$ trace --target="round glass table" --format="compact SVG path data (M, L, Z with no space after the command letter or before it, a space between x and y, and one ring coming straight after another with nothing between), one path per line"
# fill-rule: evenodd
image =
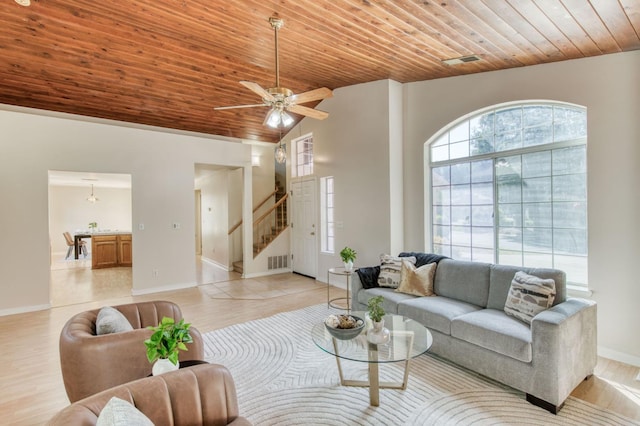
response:
M359 335L349 340L340 340L333 337L326 329L324 323L315 324L311 331L312 340L318 347L336 358L341 386L354 386L369 387L370 401L371 406L379 406L379 388L399 389L403 390L407 387L411 359L425 353L430 347L432 343L432 336L428 329L418 322L400 315L388 314L384 316L385 326L390 332L389 341L383 344L373 344L368 341L366 334L371 329L371 325L367 324ZM368 363L368 381L350 380L344 378L340 359ZM403 382L379 382L379 364L401 362L405 363ZM365 312L352 312L351 314L365 319Z

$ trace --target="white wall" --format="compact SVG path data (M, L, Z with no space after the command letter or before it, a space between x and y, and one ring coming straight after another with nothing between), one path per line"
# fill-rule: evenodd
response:
M242 144L188 135L64 118L15 111L14 107L2 107L0 114L1 139L0 172L0 233L4 236L0 242L0 314L45 308L49 303L48 170L87 171L102 173L124 173L132 175L133 271L133 292L141 293L195 285L194 210L194 163L231 165L244 168L249 181L244 184L245 193L251 194L250 146ZM181 223L180 229L172 229L172 223ZM137 230L140 223L144 223L145 231ZM152 270L158 270L158 277L153 277ZM250 199L242 204L250 205Z
M68 247L62 233L66 231L72 234L77 231L87 231L89 222L96 222L99 230L107 229L113 231L132 231L132 221L131 190L120 188L95 188L94 192L99 201L95 203L90 203L86 199L90 194L90 186L83 187L63 186L49 186L49 229L53 253L66 252ZM92 245L88 241L89 248Z
M201 213L202 235L202 257L215 263L224 268L228 269L230 265L230 258L228 236L227 234L230 227L229 216L229 195L228 184L230 171L226 169L222 169L213 172L198 180L198 187L201 191Z

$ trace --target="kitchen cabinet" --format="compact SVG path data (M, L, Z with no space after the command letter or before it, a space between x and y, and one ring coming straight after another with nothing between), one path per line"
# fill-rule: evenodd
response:
M98 235L94 234L92 237L92 269L107 268L121 266L132 266L132 238L131 234L102 234Z

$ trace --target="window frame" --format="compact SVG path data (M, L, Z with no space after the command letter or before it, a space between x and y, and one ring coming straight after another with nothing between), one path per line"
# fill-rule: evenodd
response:
M321 211L321 253L331 254L335 254L335 178L332 176L320 177Z

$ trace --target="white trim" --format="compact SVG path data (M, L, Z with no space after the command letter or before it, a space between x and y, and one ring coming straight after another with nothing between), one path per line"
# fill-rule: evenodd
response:
M254 278L273 275L281 274L286 273L291 273L294 271L290 268L284 268L282 269L277 269L269 271L263 272L259 272L247 274L244 274L242 278Z
M198 285L195 281L190 283L174 284L172 285L157 287L142 289L132 289L131 296L136 296L149 294L154 293L159 293L169 291L179 290L189 288L197 287Z
M52 307L50 303L48 304L36 305L23 307L6 309L0 310L0 316L5 316L24 313L44 310L48 310Z
M569 296L574 297L585 298L589 298L593 295L593 291L587 288L579 286L571 285L567 285L566 288L568 297Z
M640 357L616 351L599 345L597 351L599 356L616 361L631 365L636 367L640 367Z
M201 256L201 261L203 261L207 263L229 272L233 271L233 266L229 267L209 258Z

